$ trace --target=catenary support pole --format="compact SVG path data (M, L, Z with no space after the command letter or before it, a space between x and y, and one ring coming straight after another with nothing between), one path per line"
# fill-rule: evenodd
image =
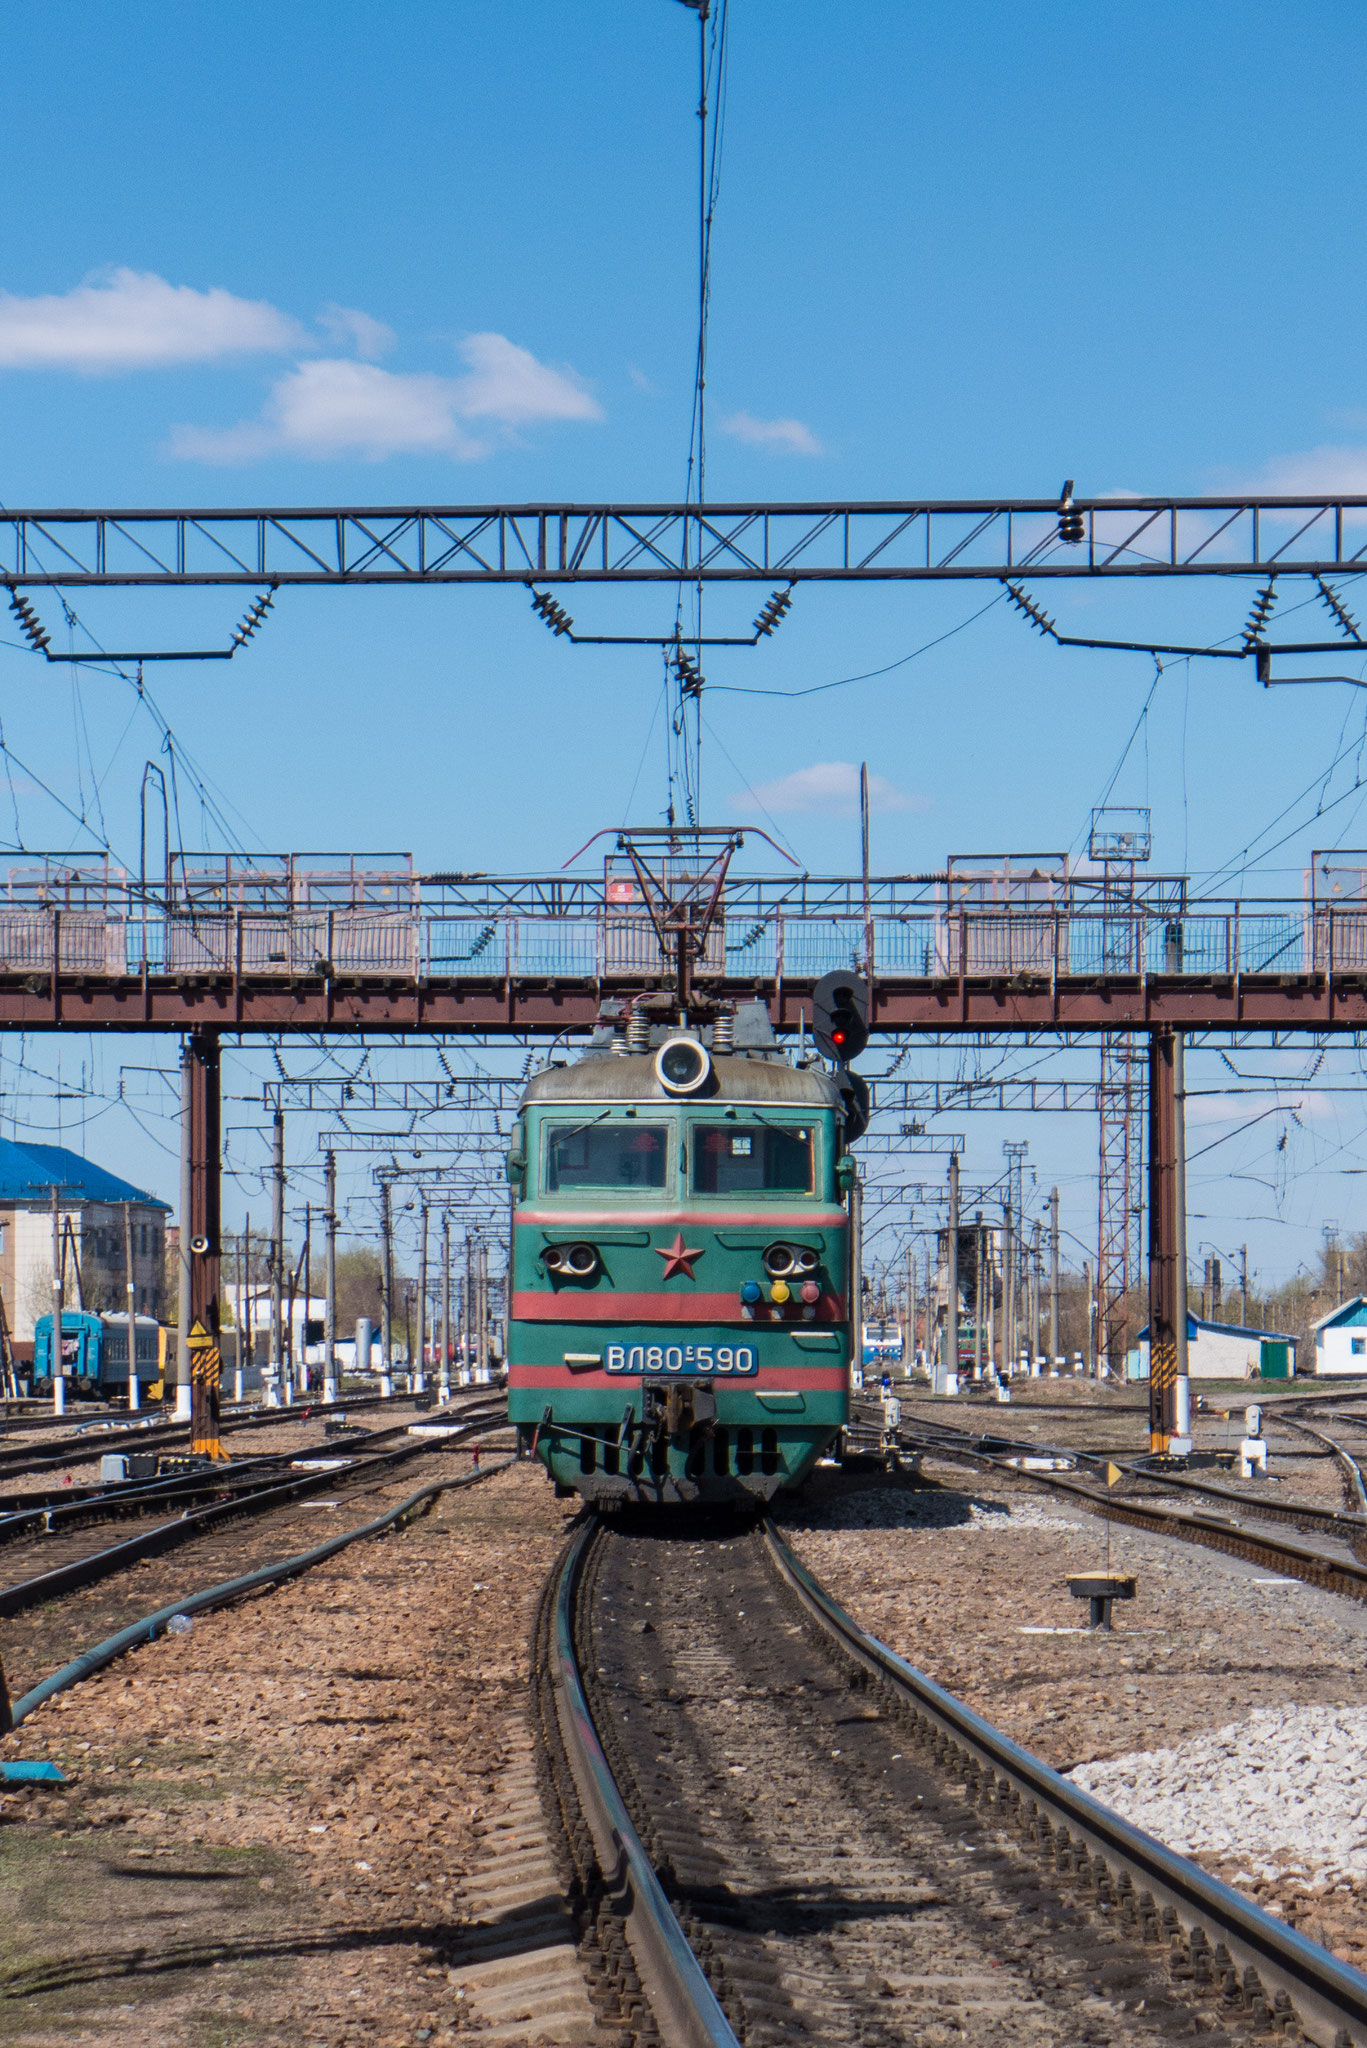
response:
M1174 1390L1174 1446L1184 1453L1190 1449L1191 1415L1188 1345L1188 1286L1186 1188L1184 1034L1179 1031L1173 1034L1173 1088L1175 1152L1174 1181L1176 1236L1176 1376Z
M412 1386L415 1392L422 1393L426 1388L427 1306L428 1270L428 1206L419 1202L419 1268L417 1292Z
M1055 1186L1051 1191L1049 1202L1050 1264L1049 1350L1051 1360L1056 1362L1059 1356L1060 1296L1060 1246L1059 1191Z
M181 1065L181 1151L177 1275L178 1284L177 1307L176 1390L175 1420L191 1421L191 1378L189 1336L191 1324L191 1256L189 1248L191 1229L191 1069L188 1039L182 1044Z
M1151 1033L1149 1056L1149 1425L1151 1452L1165 1456L1177 1431L1179 1269L1181 1253L1177 1180L1179 1165L1176 1091L1177 1035L1169 1029Z
M197 1029L189 1038L191 1169L190 1179L191 1381L191 1446L194 1453L215 1458L225 1457L220 1430L220 1225L221 1153L220 1052L217 1032Z
M946 1238L946 1310L943 1365L945 1392L954 1392L957 1383L959 1340L959 1307L958 1246L960 1191L959 1159L957 1154L951 1154L948 1164L948 1212Z
M393 1371L393 1284L391 1187L387 1179L381 1178L379 1191L381 1242L381 1371L386 1380L391 1378Z
M273 1121L272 1146L272 1213L270 1259L271 1307L269 1372L272 1388L271 1405L292 1399L287 1358L288 1350L285 1325L284 1293L285 1287L285 1120L283 1111L277 1108Z
M444 1405L450 1397L451 1317L451 1256L449 1211L444 1210L442 1218L441 1247L442 1265L441 1292L441 1352L439 1368L439 1398Z
M1001 1261L1002 1291L1001 1334L1002 1344L1002 1369L1004 1377L1009 1377L1015 1362L1016 1258L1013 1207L1009 1199L1003 1206L1002 1253Z
M974 1361L973 1374L975 1381L981 1382L984 1374L984 1343L986 1312L986 1302L990 1297L990 1276L987 1271L987 1261L983 1213L980 1209L975 1215L975 1252Z
M126 1317L128 1361L127 1406L131 1413L140 1409L140 1389L137 1366L136 1288L134 1262L134 1238L131 1203L124 1203L124 1214Z
M848 1193L849 1228L850 1236L849 1277L850 1296L848 1308L852 1367L852 1384L862 1386L864 1352L863 1245L862 1214L863 1193L862 1178L857 1173Z
M53 1279L51 1308L52 1332L50 1355L54 1414L63 1414L65 1410L65 1383L63 1349L64 1288L63 1283L63 1251L58 1187L54 1184L51 1190L52 1262Z
M245 1398L249 1352L253 1331L250 1303L251 1236L250 1217L248 1212L244 1218L244 1228L238 1240L236 1261L237 1285L234 1321L236 1337L235 1347L234 1400L240 1403Z
M337 1192L335 1152L328 1151L325 1157L325 1293L323 1387L324 1404L334 1403L337 1397L336 1312Z

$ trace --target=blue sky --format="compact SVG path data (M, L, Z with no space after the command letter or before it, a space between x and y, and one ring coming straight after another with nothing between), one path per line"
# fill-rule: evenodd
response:
M405 0L382 12L344 0L208 9L48 0L11 14L0 98L8 147L0 309L0 496L8 505L470 501L681 495L694 339L696 20L677 0ZM714 497L898 496L1117 490L1201 492L1244 482L1367 489L1359 85L1367 26L1357 6L1247 4L929 8L901 0L733 0L722 188L714 248L708 482ZM1264 692L1236 665L1171 666L1157 684L1146 660L1050 650L1003 607L880 680L793 702L723 693L727 685L795 689L888 664L963 622L993 593L974 589L801 589L783 631L755 653L715 657L704 752L705 810L725 821L753 810L753 784L811 867L846 868L858 844L838 765L867 760L885 790L874 828L875 866L925 869L953 852L1074 846L1133 735L1113 798L1152 804L1158 866L1217 871L1304 790L1247 887L1296 894L1309 848L1367 837L1352 788L1364 711L1345 688ZM228 670L167 666L152 681L166 719L251 846L409 848L424 866L555 867L599 825L655 819L663 802L658 664L648 651L572 650L544 633L519 590L284 593L258 642ZM117 679L61 675L0 646L0 717L21 769L0 793L0 833L37 847L79 842L40 781L126 854L136 841L138 780L161 735ZM1079 631L1213 637L1238 630L1248 590L1057 592L1059 621ZM80 618L106 645L175 645L227 637L237 593L82 596ZM1267 1263L1293 1267L1344 1203L1306 1157L1295 1238L1268 1236ZM668 593L576 593L576 618L608 633L667 624ZM223 839L195 802L187 764L182 823L189 844ZM760 591L710 600L717 629L744 627ZM1055 1142L1084 1178L1086 1142Z

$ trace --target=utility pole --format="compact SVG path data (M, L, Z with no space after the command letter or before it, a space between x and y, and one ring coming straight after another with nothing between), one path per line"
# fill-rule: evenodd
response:
M285 1122L283 1110L277 1109L273 1120L272 1215L270 1255L271 1311L269 1372L273 1382L274 1406L291 1399L284 1325L284 1300Z
M450 1210L443 1210L442 1225L441 1356L439 1370L439 1398L442 1404L448 1403L450 1396L451 1279L450 1230Z
M1241 1245L1240 1264L1241 1292L1241 1327L1248 1328L1248 1265L1247 1244Z
M181 1161L178 1248L178 1300L175 1420L189 1422L192 1414L191 1364L189 1343L192 1315L191 1235L192 1179L191 1136L192 1106L192 1076L188 1045L182 1050Z
M65 1410L65 1391L63 1367L62 1326L64 1309L63 1258L58 1186L54 1184L51 1190L52 1255L53 1267L52 1302L52 1340L50 1358L52 1373L54 1414L63 1414Z
M134 1274L132 1203L124 1203L127 1334L129 1369L127 1405L130 1412L136 1412L140 1407L140 1389L137 1370L136 1343L136 1288Z
M916 1312L916 1281L914 1241L909 1239L906 1252L906 1315L902 1367L903 1376L909 1378L913 1367L916 1344L915 1320Z
M244 1218L244 1230L239 1239L237 1253L237 1285L235 1367L235 1401L244 1400L247 1363L247 1346L252 1341L252 1321L249 1291L250 1285L251 1239L249 1211Z
M380 1213L382 1258L381 1275L381 1340L382 1374L387 1377L392 1376L392 1309L393 1287L392 1258L391 1187L387 1179L380 1180Z
M1027 1291L1030 1332L1030 1352L1032 1371L1040 1351L1040 1341L1042 1275L1041 1220L1035 1217L1032 1228Z
M1049 1345L1051 1362L1056 1361L1059 1355L1060 1291L1060 1252L1059 1191L1055 1186L1051 1191L1049 1200L1050 1222L1050 1328Z
M420 1202L419 1271L416 1310L415 1349L415 1375L412 1381L413 1391L421 1393L426 1389L426 1370L428 1262L428 1211L426 1205Z
M1009 1377L1014 1363L1016 1254L1012 1203L1009 1199L1003 1204L1002 1267L1002 1313L1001 1317L1002 1369L1004 1377Z
M952 1153L948 1162L948 1217L946 1271L947 1299L944 1358L945 1392L953 1391L957 1385L959 1305L958 1290L958 1240L960 1192L958 1155Z
M864 1332L862 1208L863 1194L862 1177L857 1172L847 1195L850 1237L849 1278L850 1296L848 1307L851 1347L852 1383L857 1386L862 1384L864 1352Z
M974 1380L981 1382L984 1370L984 1339L985 1299L990 1298L990 1278L987 1269L983 1213L980 1209L975 1215L975 1284L974 1343ZM985 1278L988 1292L985 1298Z
M335 1152L328 1151L325 1156L325 1314L324 1328L323 1397L325 1404L334 1403L337 1397L336 1316L337 1193Z
M1184 1033L1174 1033L1173 1075L1175 1106L1176 1161L1175 1188L1178 1235L1177 1248L1177 1343L1176 1434L1179 1440L1189 1440L1191 1433L1191 1412L1187 1321L1188 1317L1184 1046Z
M1096 1305L1093 1292L1091 1261L1086 1259L1083 1267L1084 1289L1086 1300L1085 1365L1089 1374L1097 1365L1095 1322L1096 1318Z

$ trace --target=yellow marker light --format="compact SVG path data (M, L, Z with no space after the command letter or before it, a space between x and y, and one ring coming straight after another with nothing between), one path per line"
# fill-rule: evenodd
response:
M775 1304L784 1305L791 1297L791 1292L786 1282L780 1279L775 1281L771 1289L771 1299Z

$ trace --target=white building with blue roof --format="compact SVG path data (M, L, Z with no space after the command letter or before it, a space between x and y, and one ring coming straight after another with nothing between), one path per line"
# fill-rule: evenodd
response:
M1358 1294L1313 1323L1315 1346L1315 1370L1317 1375L1367 1377L1367 1298Z
M163 1321L165 1308L166 1227L170 1212L168 1204L66 1148L0 1139L0 1288L11 1337L22 1356L30 1354L37 1316L51 1312L54 1274L52 1212L55 1187L66 1306L101 1311L127 1309L126 1223L131 1226L136 1311Z

